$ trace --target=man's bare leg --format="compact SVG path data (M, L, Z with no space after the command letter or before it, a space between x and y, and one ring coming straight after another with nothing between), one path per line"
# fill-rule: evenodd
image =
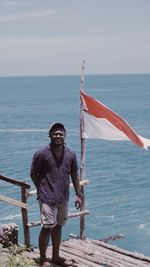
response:
M46 260L46 251L48 246L49 240L52 230L51 228L46 228L42 227L39 237L39 243L40 259L40 265L42 265Z
M53 229L51 234L52 244L52 249L53 247L52 254L52 262L55 263L61 263L65 261L65 259L59 256L59 252L61 241L62 226L60 225L56 225Z

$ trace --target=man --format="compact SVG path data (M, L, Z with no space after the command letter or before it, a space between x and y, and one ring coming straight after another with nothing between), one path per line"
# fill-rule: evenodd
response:
M46 260L46 252L48 245L49 239L51 236L52 244L52 257L51 262L61 266L65 266L65 259L59 256L59 251L61 240L62 225L64 225L67 219L68 204L69 196L69 186L70 182L69 177L70 175L73 183L76 195L75 204L77 208L82 208L82 198L77 168L77 161L75 153L65 146L66 129L62 123L55 123L49 130L49 136L51 140L50 144L35 153L33 159L31 169L31 177L33 182L37 189L37 195L38 197L41 215L41 220L42 228L39 237L40 262L40 266L48 266L48 262Z

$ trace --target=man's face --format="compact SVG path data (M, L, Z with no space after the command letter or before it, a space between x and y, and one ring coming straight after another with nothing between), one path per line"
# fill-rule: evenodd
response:
M57 130L53 130L51 134L51 142L53 145L57 145L57 146L65 144L64 143L65 137L65 133L63 129L55 129Z

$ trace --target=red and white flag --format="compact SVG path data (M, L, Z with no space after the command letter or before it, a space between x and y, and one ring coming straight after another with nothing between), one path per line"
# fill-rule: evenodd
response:
M148 146L150 146L150 139L147 139L138 135L126 121L117 114L100 102L84 93L82 90L80 93L82 109L83 134L82 137L85 138L98 138L108 140L115 140L117 141L122 140L126 140L131 141L135 144L143 148L147 149Z

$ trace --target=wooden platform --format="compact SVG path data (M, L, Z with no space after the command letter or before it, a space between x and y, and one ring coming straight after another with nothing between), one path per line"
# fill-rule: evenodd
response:
M143 267L150 266L150 257L147 257L142 254L134 253L121 249L117 247L101 241L89 239L82 240L73 238L68 240L61 243L60 255L66 258L66 263L71 264L67 266L82 267L96 267L100 266L107 267ZM25 256L30 258L36 260L38 259L39 255L38 249L35 249L34 252L24 252ZM51 246L48 247L47 256L51 259ZM51 264L49 266L57 266ZM39 266L36 264L35 262L35 266Z

